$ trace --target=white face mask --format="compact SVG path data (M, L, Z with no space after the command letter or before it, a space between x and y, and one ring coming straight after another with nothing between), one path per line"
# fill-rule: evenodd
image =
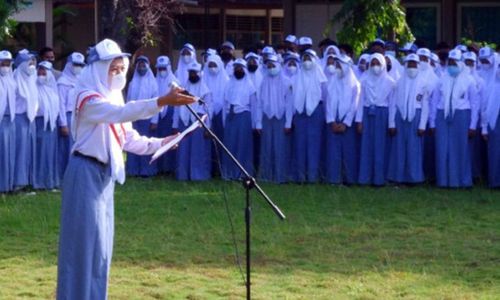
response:
M335 73L338 78L342 78L344 77L344 73L342 69L338 68L336 68L335 71Z
M158 71L159 76L163 78L167 77L167 71L165 70L163 71Z
M396 52L394 51L385 51L385 55L389 55L393 57L396 57Z
M418 68L408 68L407 67L406 72L410 78L415 78L417 76L418 72Z
M126 83L126 77L124 72L122 72L112 77L110 86L110 90L121 90L125 87Z
M189 55L183 55L182 58L184 62L184 63L188 64L192 61L192 57Z
M5 75L9 74L11 68L6 66L2 66L4 67L0 67L0 74L1 76L5 76Z
M296 74L297 72L297 67L295 66L289 66L287 67L290 73L292 74Z
M210 67L209 70L210 73L214 75L218 74L219 72L219 71L218 67Z
M43 75L39 75L37 79L40 84L46 84L47 82L47 76Z
M313 62L311 61L305 61L302 63L305 69L308 70L312 69L313 65Z
M420 61L419 66L423 71L428 70L430 66L430 63L428 62Z
M279 74L279 70L278 67L275 66L275 67L268 69L268 71L270 75L270 76L274 77L278 75Z
M26 74L30 76L35 74L36 70L36 67L33 65L29 65L27 69L26 70Z
M372 66L374 67L370 67L370 71L371 70L373 74L377 75L377 76L381 74L382 70L382 67L380 66Z
M78 66L73 66L72 69L73 74L76 76L80 75L82 71L82 67Z
M328 72L332 75L336 74L335 73L335 71L336 69L334 65L328 65L326 68Z

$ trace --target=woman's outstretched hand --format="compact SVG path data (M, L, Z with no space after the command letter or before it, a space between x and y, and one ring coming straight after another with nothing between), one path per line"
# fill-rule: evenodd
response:
M190 96L182 94L183 90L184 89L177 87L173 87L169 93L163 96L159 97L157 102L159 107L162 107L168 105L177 106L189 104L193 103L197 100L192 96Z

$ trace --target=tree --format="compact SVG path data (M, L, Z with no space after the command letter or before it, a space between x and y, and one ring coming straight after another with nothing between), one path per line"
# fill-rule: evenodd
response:
M342 24L342 28L337 34L337 40L341 43L349 43L357 54L361 53L368 45L372 41L378 37L382 37L393 40L400 43L404 43L414 40L413 36L405 18L405 11L399 0L347 0L343 2L341 10L332 18L325 31L326 36L336 24Z
M162 34L163 24L167 24L173 31L174 27L174 16L183 12L184 7L181 1L171 0L105 0L98 1L99 21L99 38L110 38L116 41L123 46L126 51L133 53L138 49L144 46L153 46L161 40Z
M11 18L12 15L20 10L27 5L31 4L31 1L23 0L2 0L0 3L0 44L4 44L7 38L12 37L15 28L17 24L17 22Z

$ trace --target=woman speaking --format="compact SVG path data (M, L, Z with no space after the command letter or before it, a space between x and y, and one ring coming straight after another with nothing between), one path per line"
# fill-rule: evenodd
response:
M180 93L181 89L173 89L169 94L148 100L132 101L124 104L122 90L126 83L126 75L129 63L128 57L114 41L105 39L89 50L88 64L84 69L75 88L76 106L71 130L75 141L63 181L62 192L61 224L59 244L57 299L107 299L107 287L113 247L114 223L114 181L124 184L125 178L122 150L142 155L151 154L173 137L167 137L162 139L141 137L132 129L131 122L136 120L147 119L158 113L166 105L181 105L193 103L195 99Z

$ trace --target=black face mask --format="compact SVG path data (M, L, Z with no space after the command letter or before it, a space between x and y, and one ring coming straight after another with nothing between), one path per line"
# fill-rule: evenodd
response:
M391 68L392 70L392 65L391 64L387 64L387 72L390 72Z
M242 71L235 71L234 74L235 78L239 80L240 79L241 79L245 76L245 72L241 70Z
M249 65L248 66L248 70L253 73L257 70L258 66L253 64Z
M222 52L221 55L221 59L225 62L226 62L230 61L233 57L231 53L227 52Z
M188 79L189 79L190 82L194 84L198 82L200 79L201 78L197 75L190 75Z

